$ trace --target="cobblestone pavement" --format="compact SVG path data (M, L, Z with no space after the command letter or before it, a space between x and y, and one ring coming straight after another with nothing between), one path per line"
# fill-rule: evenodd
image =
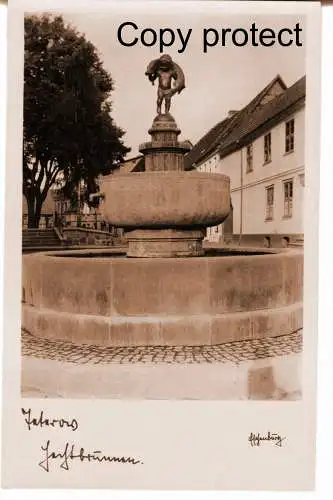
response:
M102 364L115 363L150 364L173 363L181 364L196 363L232 363L237 364L241 362L300 353L302 349L302 331L301 329L286 335L258 340L247 340L216 345L188 346L157 346L109 347L90 345L76 345L67 341L41 339L36 337L28 331L23 330L21 347L23 356L69 362L77 364Z

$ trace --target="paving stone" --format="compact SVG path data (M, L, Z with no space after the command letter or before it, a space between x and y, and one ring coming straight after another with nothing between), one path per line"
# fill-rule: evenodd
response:
M239 364L240 362L271 357L276 357L302 352L302 330L301 329L287 335L258 340L246 340L217 345L189 346L152 346L106 347L86 344L81 346L64 341L42 339L23 329L21 346L22 355L37 358L65 361L77 364L123 363L148 364L175 363L180 364L197 363L232 363Z

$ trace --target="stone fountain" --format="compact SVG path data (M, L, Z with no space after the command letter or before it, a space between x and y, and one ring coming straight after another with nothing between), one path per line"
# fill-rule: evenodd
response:
M23 256L23 301L22 326L40 337L59 338L77 343L112 345L208 345L240 340L285 335L302 327L302 296L303 256L301 251L237 249L220 249L211 254L203 249L204 228L222 223L228 215L230 204L229 178L225 175L184 171L184 156L189 149L188 143L178 141L180 131L170 112L171 97L185 88L184 71L168 56L162 56L149 64L146 73L151 83L158 79L157 114L149 131L152 140L139 145L145 161L145 172L111 175L103 179L100 185L104 218L114 225L125 229L128 242L127 256L113 249L49 252Z
M229 178L220 174L215 175L204 173L184 172L184 156L190 149L187 142L177 142L180 131L170 112L171 96L185 87L184 75L180 67L168 56L164 55L150 63L146 73L151 81L159 79L157 107L157 114L149 131L152 140L141 144L139 150L144 155L145 172L105 177L101 184L104 200L102 208L105 218L115 226L124 228L127 234L128 246L127 257L179 257L200 256L204 254L202 244L205 228L223 222L229 213L230 205L230 191ZM161 113L163 99L165 103L165 114ZM175 79L175 86L171 88L171 81Z

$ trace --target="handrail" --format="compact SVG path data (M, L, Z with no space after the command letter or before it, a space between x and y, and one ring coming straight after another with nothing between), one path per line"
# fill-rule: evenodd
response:
M58 227L54 226L54 228L53 228L56 234L60 240L61 242L66 241L66 239L61 233Z
M85 232L101 234L106 235L113 236L111 232L99 230L88 228L77 226L65 226L67 227L63 227L63 232L74 231Z

